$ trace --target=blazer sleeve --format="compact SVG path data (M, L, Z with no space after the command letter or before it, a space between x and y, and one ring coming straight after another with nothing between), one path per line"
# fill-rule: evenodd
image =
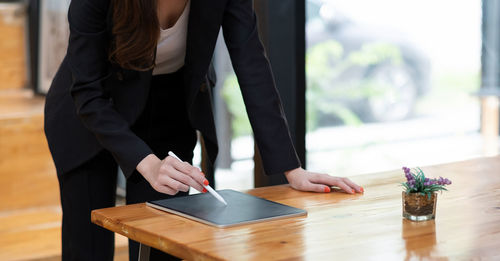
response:
M280 173L300 167L300 163L291 139L287 122L273 78L271 68L258 34L256 18L251 0L228 0L223 19L222 25L224 37L239 84L257 145L261 154L265 172L270 175Z
M70 93L75 105L76 111L83 123L95 136L104 149L110 151L126 176L129 177L142 159L153 152L148 145L131 131L127 122L114 108L109 96L104 91L104 82L110 75L109 69L110 65L107 55L109 40L109 34L107 30L107 14L110 1L98 0L73 0L70 5L68 15L70 34L67 55L69 65L72 75L72 84L70 88Z

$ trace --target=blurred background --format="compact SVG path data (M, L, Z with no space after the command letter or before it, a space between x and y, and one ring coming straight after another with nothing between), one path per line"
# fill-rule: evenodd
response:
M477 95L481 85L482 1L407 1L385 0L375 1L353 0L307 0L305 29L306 85L305 91L306 111L306 166L311 170L341 176L349 176L400 168L402 166L419 166L460 160L497 153L499 144L488 146L480 134L481 100ZM218 116L228 123L230 136L223 136L227 141L230 154L221 154L216 172L217 184L223 187L234 187L249 188L253 186L253 142L250 127L227 52L221 40L215 58L216 63L223 64L224 69L217 71L223 112Z
M500 40L500 2L493 0L452 1L366 0L254 0L261 37L271 63L298 154L306 168L313 171L351 177L355 181L355 176L400 168L404 166L415 167L462 160L478 157L498 155L499 148ZM0 260L60 260L60 210L57 178L43 132L43 98L65 53L69 34L66 16L70 0L0 0ZM217 74L217 83L213 90L215 114L220 150L215 166L206 166L200 144L196 147L194 163L208 170L217 189L246 189L285 182L283 177L268 177L264 175L237 81L221 32L213 58ZM126 239L117 236L116 260L127 260ZM123 204L124 180L122 176L118 187L119 204Z

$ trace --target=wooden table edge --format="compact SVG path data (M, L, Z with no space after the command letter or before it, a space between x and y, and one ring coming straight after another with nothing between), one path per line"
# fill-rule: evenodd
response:
M222 260L211 256L204 252L189 248L183 244L169 239L164 238L160 239L166 244L161 245L159 240L144 240L144 238L159 238L154 234L138 228L134 228L135 233L131 234L126 232L131 228L125 224L118 224L114 222L100 213L103 210L110 209L108 208L92 210L91 215L91 222L95 224L111 231L122 235L130 239L140 243L160 250L181 258L190 260L196 257L196 260ZM141 205L147 207L145 203L139 203L128 205L126 206ZM165 248L166 245L170 247ZM141 240L137 239L141 238Z

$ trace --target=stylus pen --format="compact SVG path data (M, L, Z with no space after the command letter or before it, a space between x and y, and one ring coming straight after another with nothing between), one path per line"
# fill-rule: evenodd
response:
M203 185L203 187L207 189L208 192L212 195L218 200L225 205L227 205L227 202L212 188L208 185ZM171 151L170 152L169 150L168 155L173 157L182 162L182 160L178 157Z

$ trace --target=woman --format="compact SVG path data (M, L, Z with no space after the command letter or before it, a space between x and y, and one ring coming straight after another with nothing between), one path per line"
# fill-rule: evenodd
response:
M213 72L210 63L218 33L221 27L241 88L254 133L267 174L285 173L287 180L294 189L319 192L330 192L330 186L338 186L348 193L362 192L362 188L347 179L309 172L301 168L293 146L269 64L259 39L251 0L73 0L68 11L70 30L68 50L47 95L45 113L45 130L58 175L63 213L62 238L63 260L111 260L113 255L113 234L90 223L90 213L93 209L113 206L115 201L116 171L119 165L127 178L127 191L126 200L128 204L186 194L190 187L206 193L201 185L208 183L202 173L190 164L197 137L195 130L199 130L204 140L210 161L214 163L217 152L217 144L210 97ZM130 243L130 260L137 258L137 244ZM181 163L166 155L171 150L187 162Z

